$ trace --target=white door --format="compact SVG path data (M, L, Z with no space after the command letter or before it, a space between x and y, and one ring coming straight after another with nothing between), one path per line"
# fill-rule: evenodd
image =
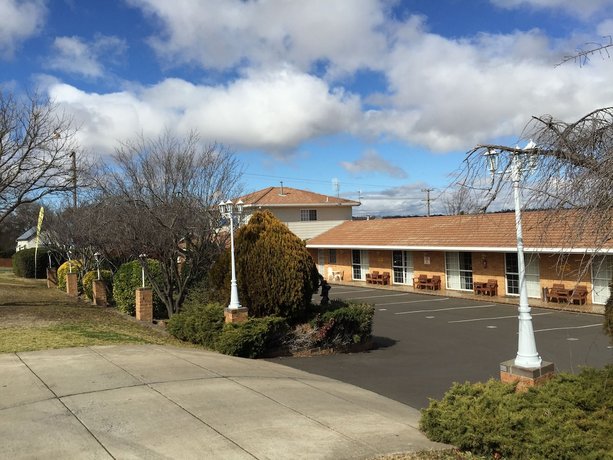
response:
M465 290L472 291L473 287L472 264L472 253L466 252L445 252L446 270L446 285L447 289L458 290Z
M368 261L368 251L364 250L352 250L352 280L360 280L364 281L369 268Z
M535 298L541 298L540 280L539 257L537 254L524 254L525 263L526 277L526 282L528 297ZM519 274L517 253L505 253L506 295L519 295Z
M609 255L610 256L601 256L595 257L592 266L592 299L594 304L605 304L611 294L609 286L613 278L613 256Z
M324 264L325 266L324 250L322 249L318 249L318 270L320 275L324 276Z
M393 280L393 284L408 284L412 285L413 271L413 266L412 253L408 251L393 251L392 258Z

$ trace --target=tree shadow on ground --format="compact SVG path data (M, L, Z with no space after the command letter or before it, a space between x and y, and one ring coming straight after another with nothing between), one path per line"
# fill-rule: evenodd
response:
M372 346L371 350L383 349L391 347L395 345L398 341L387 337L373 336L372 339Z

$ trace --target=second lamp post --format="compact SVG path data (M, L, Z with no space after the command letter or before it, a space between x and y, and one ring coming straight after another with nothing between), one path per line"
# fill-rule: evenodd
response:
M228 200L224 204L223 200L218 206L222 216L228 218L230 222L231 250L231 289L230 304L228 305L228 309L233 310L237 310L241 308L241 306L239 302L236 278L235 259L234 243L233 228L234 224L233 223L234 217L240 217L243 210L243 202L240 200L234 204L232 201Z

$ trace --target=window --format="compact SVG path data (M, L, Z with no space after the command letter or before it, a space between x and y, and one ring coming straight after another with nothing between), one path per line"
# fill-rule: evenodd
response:
M352 250L352 279L365 281L365 276L368 271L369 267L368 262L368 251Z
M317 219L317 210L313 209L304 209L300 211L300 217L301 221L316 221Z
M329 252L329 264L336 264L337 262L337 260L336 249L330 249Z
M595 257L592 263L593 302L597 304L605 304L610 294L609 285L613 276L613 256L609 255L607 256L599 256Z
M413 270L412 253L405 251L393 251L392 264L394 279L393 277L394 284L412 284Z
M541 297L540 286L539 261L538 255L525 254L526 276L526 284L528 293L528 297L537 298ZM505 253L506 294L510 295L519 295L519 273L517 253Z
M446 256L446 272L447 288L457 290L467 290L471 291L473 287L472 258L472 253L466 252L448 252L444 255Z

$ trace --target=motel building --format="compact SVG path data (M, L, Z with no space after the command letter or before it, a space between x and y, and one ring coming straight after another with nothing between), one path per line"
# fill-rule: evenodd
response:
M519 279L516 240L515 214L511 212L486 214L346 221L307 241L307 247L321 274L331 282L366 285L370 283L411 291L429 292L444 295L491 295L492 300L517 303L519 295ZM603 313L613 275L613 241L608 240L603 247L595 248L586 242L598 240L598 229L586 229L585 222L574 221L576 215L570 211L557 212L555 221L548 220L551 214L543 210L522 213L527 289L532 305L551 306L585 312Z

